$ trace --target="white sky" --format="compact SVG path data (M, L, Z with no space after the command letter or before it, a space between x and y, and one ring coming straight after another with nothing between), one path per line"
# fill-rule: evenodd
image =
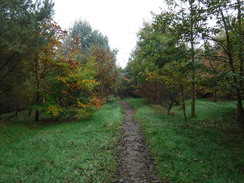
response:
M110 46L113 49L118 49L119 51L117 58L117 64L120 66L125 67L128 61L131 52L135 47L137 39L136 35L142 26L144 20L147 21L151 20L152 17L151 12L157 13L161 12L160 7L165 9L164 0L52 0L55 4L54 8L55 12L55 20L64 30L71 26L74 21L80 19L85 20L89 22L93 29L99 30L100 32L108 37Z

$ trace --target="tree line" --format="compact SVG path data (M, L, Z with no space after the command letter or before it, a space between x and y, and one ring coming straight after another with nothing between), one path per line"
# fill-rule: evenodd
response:
M98 31L93 29L88 22L81 20L77 20L68 31L64 31L53 20L53 12L54 3L50 0L35 1L29 0L21 0L17 1L11 0L0 0L0 61L0 114L12 112L16 115L21 111L28 111L28 116L34 116L35 120L39 122L41 114L52 116L53 118L68 117L88 117L102 105L115 90L118 72L116 65L116 50L112 50L109 46L107 37Z
M40 113L50 115L55 118L66 117L88 117L97 109L101 107L111 94L118 93L121 97L134 96L145 97L148 101L165 106L169 114L173 105L182 105L185 124L189 118L186 114L186 99L191 98L191 117L197 117L195 102L197 97L211 97L216 101L221 98L228 99L233 99L237 101L237 120L244 126L243 99L243 34L243 2L239 0L232 1L228 0L181 0L177 1L167 0L168 10L154 15L152 22L146 22L143 27L138 33L138 40L137 45L131 55L129 63L125 69L116 68L116 51L109 47L108 38L97 30L93 29L87 21L77 20L68 31L64 31L53 20L53 9L54 5L51 0L33 1L32 0L8 1L0 0L0 59L0 114L12 112L16 115L21 111L28 111L29 116L33 116L37 122L40 118Z
M145 97L149 102L160 104L166 107L169 114L173 105L182 105L185 122L187 125L188 117L186 114L186 108L185 99L191 99L191 117L197 117L197 110L195 107L196 98L212 98L216 101L219 99L232 99L237 101L237 120L244 128L244 116L243 103L244 91L243 82L244 78L243 67L244 58L243 47L244 24L243 23L243 1L237 0L232 1L228 0L216 0L212 1L202 0L179 0L179 1L167 0L168 11L164 11L159 14L154 14L152 22L145 22L143 28L139 31L137 45L132 54L129 63L123 72L121 81L125 87L128 91L125 94Z

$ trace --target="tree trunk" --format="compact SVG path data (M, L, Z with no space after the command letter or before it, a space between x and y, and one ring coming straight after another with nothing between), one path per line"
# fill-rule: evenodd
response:
M15 118L18 118L18 114L20 110L19 109L19 105L17 103L16 108Z
M240 77L240 87L241 91L243 91L243 79L244 73L243 69L244 61L244 52L243 48L244 40L243 35L244 37L244 32L242 26L243 26L242 19L243 21L242 15L241 4L240 0L237 0L238 18L237 16L238 22L238 32L239 48L239 55L238 53L240 65L239 67ZM241 97L242 95L242 94L241 92Z
M237 90L237 121L239 122L243 129L243 138L244 136L244 110L242 102L242 98L241 94L239 90Z
M170 101L169 106L167 111L167 115L170 115L170 112L173 106L174 102L174 96L173 98L172 94L169 93Z
M35 72L36 78L36 102L37 108L40 103L40 92L39 94L40 90L39 92L40 88L39 77L38 71L39 69L38 62L38 58L37 55L35 60L36 64L36 74ZM35 117L35 121L39 121L40 112L39 109L36 109Z
M194 80L195 82L195 71L193 71L192 74L192 94L191 109L191 117L196 117L195 105L196 97L196 90Z
M0 102L0 122L2 119L2 110L1 106L2 106Z
M170 115L170 112L173 105L173 103L171 102L168 107L167 111L167 115Z
M191 45L191 61L193 66L192 73L192 86L191 91L192 89L191 93L192 91L191 95L192 99L191 104L191 117L196 117L195 107L196 95L195 79L195 70L194 66L195 68L194 52L194 44L192 40Z
M217 97L218 99L217 94L217 90L214 90L214 102L217 102Z
M185 126L186 126L189 124L187 123L188 121L186 114L186 111L185 98L183 86L181 84L181 89L182 103L182 108L185 122Z
M40 113L38 109L37 108L35 115L35 121L39 121L39 119Z
M220 10L221 16L224 24L226 39L226 52L228 56L228 59L231 70L233 72L233 76L234 86L236 91L237 103L237 121L239 121L243 127L243 134L244 132L244 114L242 100L242 92L241 92L243 85L242 81L243 69L243 52L242 54L243 45L242 47L243 42L242 28L241 21L241 17L240 2L239 0L237 1L238 5L238 23L240 24L238 28L239 28L239 55L239 61L240 63L239 68L239 72L238 74L238 69L236 70L234 65L233 52L233 45L230 38L229 31L227 24L226 19L222 10ZM239 73L239 78L238 76Z
M35 114L35 121L39 121L40 112L39 109L36 109ZM40 102L40 98L39 91L38 91L37 90L36 97L36 104L38 105ZM38 85L37 83L37 89L39 90L39 83ZM38 83L40 82L36 82Z
M29 109L28 112L28 117L30 117L32 113L32 109Z
M238 23L238 28L239 52L238 57L239 55L239 60L240 64L239 69L240 74L239 81L239 87L237 91L238 105L238 111L237 120L240 121L241 124L243 128L243 138L244 136L244 111L242 102L243 80L244 73L243 73L244 55L243 47L244 39L243 41L244 32L242 26L242 20L241 4L240 0L237 0L237 4L238 16L237 15ZM239 89L240 87L240 91Z
M194 20L193 13L194 15L193 10L193 1L188 1L190 2L191 22L191 30L190 34L191 50L191 60L193 68L192 69L192 86L191 91L192 89L191 98L192 98L191 105L191 117L196 117L195 106L196 95L195 80L195 57L194 40Z

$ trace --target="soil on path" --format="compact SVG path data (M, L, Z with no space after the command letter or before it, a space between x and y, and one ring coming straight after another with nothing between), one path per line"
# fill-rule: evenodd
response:
M122 136L120 141L118 145L118 150L117 159L119 167L118 170L118 177L115 183L159 183L161 182L155 175L153 171L153 162L149 155L149 152L147 147L142 133L140 129L139 125L134 119L134 109L127 102L123 101L121 103L124 107L126 111L125 116L124 122L122 128Z

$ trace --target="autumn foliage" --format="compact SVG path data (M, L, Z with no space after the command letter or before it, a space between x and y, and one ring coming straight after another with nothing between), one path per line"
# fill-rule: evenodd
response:
M50 117L58 119L67 118L85 118L90 116L98 109L102 107L110 95L114 93L115 89L117 73L115 53L109 46L107 37L103 35L98 31L92 29L88 22L82 21L77 21L69 31L63 31L52 19L53 2L46 0L37 4L36 3L21 1L18 5L11 1L4 2L1 7L5 13L0 14L0 18L4 28L0 35L0 49L1 53L0 74L0 114L10 112L28 111L29 116L33 116L37 122L46 114Z

